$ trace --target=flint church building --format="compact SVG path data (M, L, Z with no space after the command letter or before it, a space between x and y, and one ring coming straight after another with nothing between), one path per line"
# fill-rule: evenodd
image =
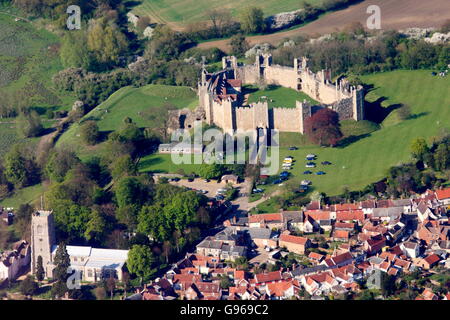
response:
M121 281L123 275L122 270L128 256L128 250L102 249L94 248L87 246L67 246L67 251L70 257L71 265L72 269L79 271L83 281L94 282L107 278L113 277ZM36 272L36 267L38 256L42 257L46 278L53 278L53 270L55 266L53 262L58 246L56 245L53 211L38 211L32 215L31 246L31 270L34 275Z

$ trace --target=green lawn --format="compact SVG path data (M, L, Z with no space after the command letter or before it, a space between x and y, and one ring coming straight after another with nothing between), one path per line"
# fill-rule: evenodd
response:
M0 202L0 206L5 207L18 208L22 204L31 203L39 199L42 194L43 196L44 188L42 184L39 184L34 186L28 187L21 189L15 193L12 197L6 199Z
M300 181L305 178L311 180L315 189L334 195L341 193L345 186L352 190L357 190L384 177L389 167L410 161L410 145L412 140L418 137L425 137L429 142L445 128L450 130L450 77L443 78L430 76L430 71L399 71L380 73L362 77L363 81L369 84L373 84L375 89L366 96L367 101L374 101L380 97L386 97L383 106L400 103L405 103L411 106L413 118L402 121L391 121L397 117L395 109L381 125L381 129L368 134L365 138L358 140L343 148L323 148L316 146L300 146L299 150L289 151L281 135L281 143L280 154L281 158L291 154L296 161L291 172L294 176L294 181ZM315 172L321 170L327 172L325 176L309 175L304 175L306 161L305 157L309 152L318 155L317 167L311 171ZM365 128L356 128L349 124L345 124L346 130L355 134L363 134L370 129L370 124ZM323 166L319 163L326 160L330 161L334 164L330 166ZM288 145L295 145L295 140L291 138Z
M148 85L140 88L126 87L120 89L113 94L104 102L83 117L82 121L90 119L97 121L100 131L109 132L116 130L122 125L124 119L127 117L131 118L138 126L152 128L161 126L161 119L158 115L163 112L166 116L169 108L188 108L192 109L196 107L198 103L198 99L195 92L188 87L182 87L159 85ZM85 156L92 153L92 148L86 149L79 135L80 124L74 123L68 131L64 133L58 141L57 146L68 145L79 151L81 157Z
M279 86L270 85L264 90L259 90L254 86L244 86L244 93L249 93L248 104L253 103L258 101L262 101L267 100L269 108L279 107L288 108L296 108L296 101L301 101L306 100L312 104L317 106L318 102L311 98L303 92L299 92L292 89Z
M300 134L292 133L280 133L280 160L289 155L293 156L296 161L290 173L295 184L306 178L313 182L313 189L325 192L330 195L336 195L342 193L344 186L352 190L357 190L384 177L389 167L410 161L410 144L414 138L425 137L429 142L445 128L450 129L450 77L443 78L430 76L430 71L418 71L397 71L376 74L362 77L365 82L373 85L375 89L367 94L366 100L373 101L380 97L387 97L382 106L400 103L410 104L413 115L412 119L401 121L391 121L397 117L395 109L387 118L378 131L377 125L366 121L359 122L347 121L342 121L342 131L347 135L361 136L364 137L344 147L332 148L324 148L311 145L305 137ZM170 155L155 155L144 158L140 168L145 171L168 172L175 172L178 167L171 163ZM309 153L318 154L317 167L310 171L316 172L322 169L327 174L322 176L312 175L302 175L303 171L307 170L305 157ZM260 209L266 211L272 208L274 204L262 204ZM332 162L332 166L324 166L319 163L326 160ZM182 168L191 171L195 171L195 165L190 165ZM300 148L295 151L288 151L289 146L296 146ZM268 187L269 191L279 187L273 185Z
M39 111L44 113L46 108L51 108L55 110L69 110L76 98L71 94L63 93L56 90L53 86L51 79L54 74L63 69L59 57L59 38L55 35L43 29L39 29L32 23L25 21L14 21L14 18L0 11L0 95L4 92L10 93L17 92L24 98L29 98L33 106Z
M142 16L150 16L153 21L161 23L175 22L182 24L186 24L198 21L203 21L208 20L207 15L207 9L230 9L233 16L237 18L244 7L251 6L256 6L261 8L266 16L282 12L297 10L305 0L285 0L281 1L271 0L260 1L256 0L236 0L225 2L217 0L142 0L141 3L132 10L136 14ZM309 4L314 4L321 3L323 0L308 0Z

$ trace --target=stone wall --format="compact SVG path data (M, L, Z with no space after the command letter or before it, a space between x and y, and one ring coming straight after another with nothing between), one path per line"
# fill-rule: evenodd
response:
M302 120L302 108L297 106L296 108L272 108L273 116L273 128L283 132L301 132L303 127Z

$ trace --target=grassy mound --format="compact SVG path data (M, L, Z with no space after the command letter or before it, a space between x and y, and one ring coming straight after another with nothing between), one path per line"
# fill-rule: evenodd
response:
M121 126L125 118L129 117L140 127L154 128L161 125L160 119L166 115L169 109L194 108L198 105L198 99L195 92L188 87L179 87L160 85L148 85L140 88L126 87L120 89L112 95L105 101L82 118L80 123L87 120L95 120L101 132L110 132L115 130ZM93 148L98 149L99 146L86 148L79 135L80 124L75 122L68 131L64 133L58 141L57 146L67 145L78 151L81 156L91 153Z

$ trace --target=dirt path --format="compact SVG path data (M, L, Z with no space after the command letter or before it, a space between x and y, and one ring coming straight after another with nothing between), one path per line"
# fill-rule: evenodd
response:
M36 155L39 157L42 153L46 151L48 145L52 143L53 138L58 134L58 130L55 130L50 133L41 137L36 149ZM56 127L64 122L67 118L60 118L59 121L54 124L53 124L52 128L56 128Z
M352 22L358 21L365 25L369 16L366 12L368 5L378 5L381 10L381 28L384 30L394 29L398 30L410 27L418 27L422 28L435 27L440 27L446 20L450 18L450 0L367 0L352 6L345 9L328 14L317 20L303 27L273 34L249 37L246 39L251 45L266 42L276 45L288 38L292 38L301 35L317 36L342 30L345 26ZM214 41L202 43L197 46L200 48L209 48L216 47L226 51L230 50L228 45L229 39Z

